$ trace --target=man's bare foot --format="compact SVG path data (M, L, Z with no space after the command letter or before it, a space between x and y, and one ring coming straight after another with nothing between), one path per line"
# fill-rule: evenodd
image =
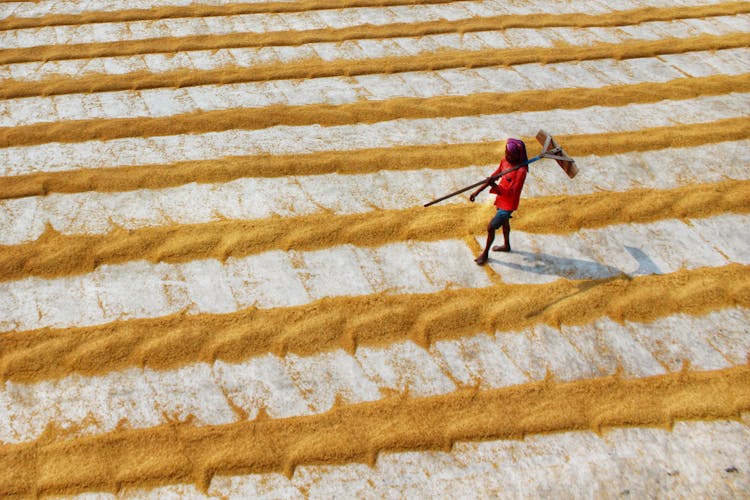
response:
M488 258L487 254L481 253L475 260L475 261L479 266L483 265L487 262Z
M510 245L503 245L501 246L496 246L492 247L492 250L496 252L509 252L512 250L511 249Z

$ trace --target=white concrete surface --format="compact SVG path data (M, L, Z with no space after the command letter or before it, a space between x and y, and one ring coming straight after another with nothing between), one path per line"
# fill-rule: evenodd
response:
M376 173L351 175L337 174L267 178L243 178L224 183L188 184L172 188L111 193L87 192L0 200L0 245L13 245L38 239L48 224L62 234L104 234L118 227L134 229L172 224L204 223L221 220L251 220L277 216L292 217L321 213L350 214L415 207L477 181L493 172L497 165L487 165L441 170L380 171ZM619 192L641 188L666 189L727 180L749 180L750 176L746 161L750 141L736 141L689 148L680 148L607 156L578 157L579 174L573 182L550 160L532 164L524 189L523 199L553 195L579 195L607 191ZM443 204L468 203L466 194L446 200ZM495 198L482 196L478 202L485 203Z
M472 250L459 240L442 240L435 242L411 242L387 244L373 249L346 245L308 252L275 250L242 258L230 258L223 264L214 259L196 260L182 264L151 263L139 260L113 265L102 265L91 273L54 279L28 278L0 283L0 331L91 325L119 320L165 316L180 311L190 314L231 312L250 307L268 308L300 305L325 297L365 295L375 293L433 293L446 288L478 288L491 285L487 274L473 262ZM706 219L712 230L708 236L690 223L669 219L646 224L614 225L599 229L585 229L569 235L543 235L511 231L513 253L492 253L488 266L507 283L549 283L562 278L574 280L603 279L625 274L632 276L672 273L681 270L725 265L732 262L750 265L750 254L732 249L739 234L750 232L750 216L726 214ZM484 245L484 235L477 235L477 243ZM724 248L739 259L734 262Z
M7 176L44 172L66 171L84 168L134 166L216 158L228 156L268 154L276 155L379 148L407 145L430 145L497 141L512 136L534 135L541 128L555 134L588 134L637 130L653 127L706 123L719 120L746 116L750 103L750 93L730 93L725 95L614 107L596 106L578 109L426 119L399 119L369 124L323 127L318 125L302 126L279 126L257 130L233 130L200 134L117 139L76 143L49 143L38 145L0 148L0 175Z
M369 294L386 291L390 293L430 293L449 288L482 287L491 285L486 273L475 265L470 252L463 241L443 240L431 243L415 242L394 243L374 248L360 248L348 245L307 252L277 250L242 258L230 258L223 264L216 260L196 260L183 264L154 264L144 261L134 261L119 265L103 265L90 274L48 280L32 278L0 283L0 331L33 329L48 326L90 325L141 317L158 317L181 311L191 314L232 312L249 307L267 308L300 305L325 297ZM416 262L414 266L405 266L408 261Z
M338 105L367 101L380 101L397 98L430 98L442 96L467 96L484 92L509 93L532 90L551 90L569 88L600 88L611 85L631 85L649 82L665 82L683 79L688 76L674 60L667 62L656 57L618 61L607 59L550 65L530 64L510 68L496 67L366 75L354 77L339 77L198 86L192 87L59 95L0 100L0 127L8 127L75 120L113 119L142 117L155 118L191 113L243 108L250 109L276 105L299 106L319 104ZM750 49L736 49L719 54L707 53L682 55L689 65L700 60L714 70L708 76L743 74L750 70ZM727 56L747 59L747 64L724 64Z
M750 217L744 215L725 214L703 220L691 219L684 221L673 219L644 224L619 224L600 229L581 229L573 235L544 235L511 230L512 253L491 252L488 264L505 282L532 284L550 283L561 278L575 280L614 277L623 273L632 276L670 273L682 269L693 269L706 266L720 266L730 262L750 264L750 252L743 252L748 244L737 245L737 234L743 234L750 229ZM476 242L484 247L485 235L477 235ZM494 244L500 245L504 242L499 231ZM738 260L731 260L726 256L724 247ZM702 231L703 226L711 226L712 232Z
M338 396L347 404L378 400L395 391L409 391L410 398L452 393L459 387L501 388L544 379L548 372L559 380L571 381L611 375L619 368L625 378L638 378L679 371L686 360L695 370L713 370L744 364L750 349L750 309L731 308L696 317L678 314L649 323L618 323L604 317L590 324L556 330L543 324L522 331L475 335L455 340L437 342L428 350L409 341L397 342L386 347L361 347L352 355L340 350L304 357L291 354L281 358L268 354L239 363L189 364L175 370L163 371L135 368L93 377L73 375L57 380L31 384L5 383L0 386L0 443L19 443L37 439L51 421L65 429L76 428L75 435L89 435L110 432L125 419L131 428L146 428L166 423L168 419L183 421L192 414L195 425L219 425L241 420L228 401L245 411L252 421L262 407L271 419L317 414L329 410Z

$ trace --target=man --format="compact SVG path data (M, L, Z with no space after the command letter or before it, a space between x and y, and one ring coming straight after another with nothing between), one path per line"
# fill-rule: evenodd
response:
M492 251L505 252L511 252L511 247L509 238L510 228L509 220L513 211L518 208L521 193L529 167L525 165L520 168L501 177L499 184L491 180L479 186L477 190L470 195L470 201L474 202L477 195L481 193L486 187L491 186L490 192L497 195L494 204L497 210L495 215L489 223L487 229L488 233L485 249L474 261L479 265L483 265L487 262L490 249L495 237L495 233L498 228L503 227L504 245L492 247ZM528 161L525 145L521 140L509 138L506 143L505 155L498 168L492 175L496 175Z

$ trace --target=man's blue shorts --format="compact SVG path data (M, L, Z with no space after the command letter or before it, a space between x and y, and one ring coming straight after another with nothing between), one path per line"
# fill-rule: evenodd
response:
M497 209L495 216L491 220L489 225L495 230L499 228L512 217L512 211L505 210L501 209Z

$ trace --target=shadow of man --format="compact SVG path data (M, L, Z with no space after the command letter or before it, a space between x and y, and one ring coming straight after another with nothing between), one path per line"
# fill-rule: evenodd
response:
M639 266L635 271L628 274L632 276L644 275L663 274L659 267L653 261L649 256L640 249L630 246L625 245L624 247L629 254L638 262Z
M523 251L515 251L514 255L520 255L523 259L522 263L492 259L492 263L520 271L544 275L555 275L572 280L599 279L622 275L625 273L617 267L601 264L594 261L555 256L547 253L535 253Z
M659 274L663 273L647 254L640 249L625 245L625 250L638 262L638 268L630 272L626 272L619 268L594 261L555 256L547 253L535 253L524 251L515 251L514 254L523 257L523 262L511 262L492 258L491 263L515 270L543 275L554 275L573 280L584 280L609 278L619 276L632 276Z

